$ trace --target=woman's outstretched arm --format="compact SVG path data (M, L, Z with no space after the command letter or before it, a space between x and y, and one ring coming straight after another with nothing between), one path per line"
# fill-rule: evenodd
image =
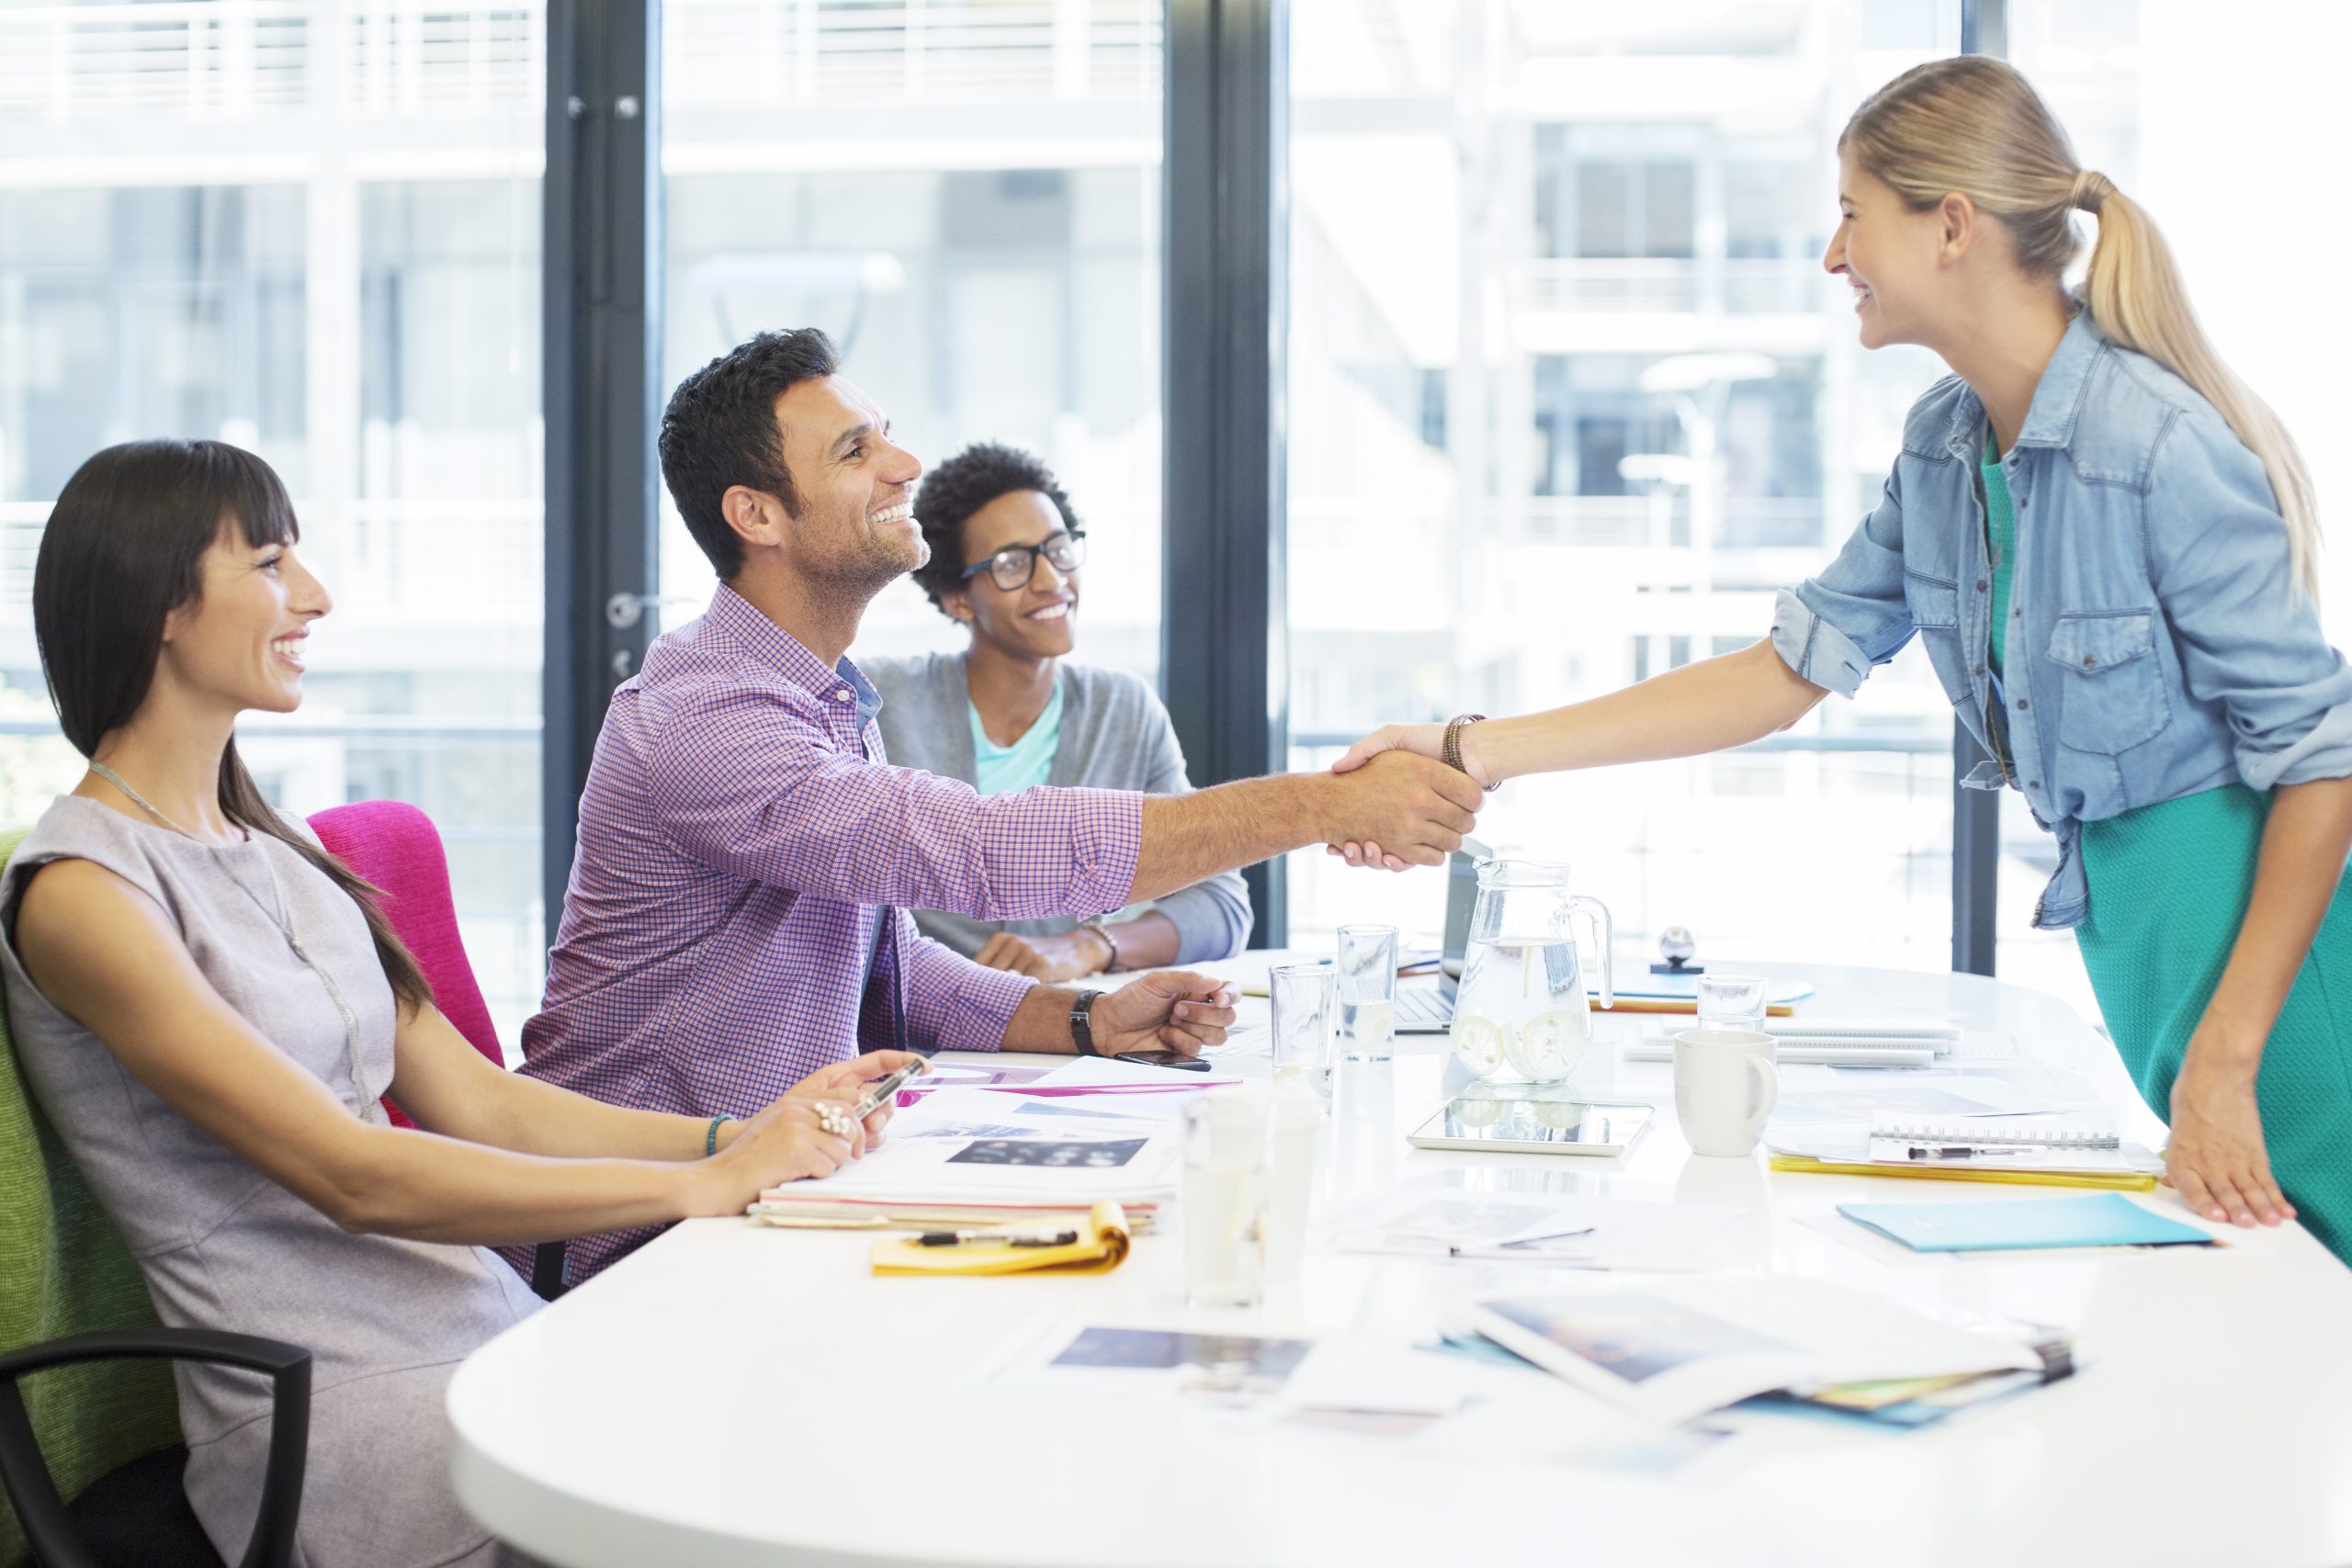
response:
M1816 705L1828 692L1794 673L1766 639L1740 651L1698 661L1603 696L1540 713L1486 721L1464 728L1460 738L1464 767L1483 784L1524 775L1703 754L1747 743L1787 728ZM1442 725L1388 726L1357 743L1335 765L1334 772L1348 773L1384 750L1405 750L1433 758L1442 756ZM1333 848L1354 863L1385 860L1377 844L1340 844Z

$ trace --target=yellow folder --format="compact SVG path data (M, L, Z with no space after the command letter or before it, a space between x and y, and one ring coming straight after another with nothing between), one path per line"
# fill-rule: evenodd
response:
M1963 1168L1947 1165L1911 1167L1862 1162L1826 1161L1804 1156L1774 1154L1769 1157L1769 1168L1776 1171L1972 1181L2143 1191L2154 1190L2159 1179L2154 1174L2132 1172L2061 1172L2015 1168Z
M944 1247L925 1247L913 1237L876 1240L872 1250L872 1271L877 1275L984 1276L1036 1271L1053 1271L1091 1274L1107 1272L1122 1263L1132 1247L1128 1221L1119 1203L1096 1203L1085 1220L1074 1227L1080 1239L1065 1246L1016 1247L981 1238Z

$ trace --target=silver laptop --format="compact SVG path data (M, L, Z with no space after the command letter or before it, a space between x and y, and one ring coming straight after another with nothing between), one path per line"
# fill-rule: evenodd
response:
M1411 978L1399 983L1393 1028L1399 1033L1441 1033L1449 1030L1466 953L1471 921L1478 889L1478 869L1492 857L1492 852L1482 844L1465 838L1463 849L1449 856L1446 905L1440 972L1434 978Z

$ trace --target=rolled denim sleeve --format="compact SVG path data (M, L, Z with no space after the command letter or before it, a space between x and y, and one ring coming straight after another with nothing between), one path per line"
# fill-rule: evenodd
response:
M1852 698L1872 667L1890 661L1916 632L1904 593L1903 518L1898 469L1890 472L1881 502L1822 572L1778 596L1770 638L1776 652L1794 673L1813 683Z
M2190 696L2222 706L2232 733L2234 759L2243 780L2256 789L2352 774L2352 669L2324 637L2314 602L2293 580L2288 531L2264 467L2216 415L2200 411L2180 414L2157 442L2145 505L2151 570Z

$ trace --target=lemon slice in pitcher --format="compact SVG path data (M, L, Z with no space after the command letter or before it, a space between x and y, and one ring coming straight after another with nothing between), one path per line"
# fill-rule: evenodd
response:
M1558 1082L1570 1076L1582 1057L1589 1036L1587 1018L1574 1010L1555 1009L1535 1016L1521 1025L1510 1054L1510 1064L1531 1081L1540 1083Z
M1506 1066L1508 1046L1505 1028L1483 1015L1456 1015L1449 1031L1453 1050L1463 1066L1479 1078L1491 1077Z

